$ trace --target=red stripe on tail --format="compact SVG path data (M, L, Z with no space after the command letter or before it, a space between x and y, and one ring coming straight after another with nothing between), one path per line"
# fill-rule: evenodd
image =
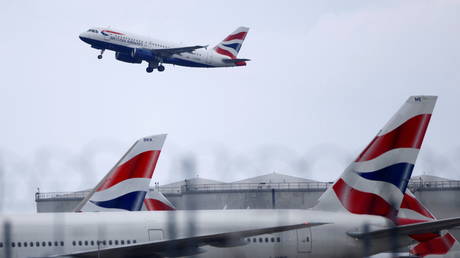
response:
M161 150L151 150L139 154L128 161L115 168L105 180L97 189L96 191L104 190L113 186L117 184L122 181L133 178L152 178L155 169Z
M371 160L390 150L400 148L415 148L420 149L426 131L432 114L421 114L413 117L406 121L398 127L384 135L375 137L372 141L358 157L355 162Z
M383 216L388 218L392 218L396 211L391 205L378 195L371 193L363 192L355 189L349 186L343 179L339 179L333 186L333 189L343 206L352 213L357 214L361 214L376 215Z
M247 32L241 32L239 33L227 36L224 40L225 41L229 41L235 39L237 39L244 40L247 34Z
M175 209L162 202L158 200L154 199L145 199L144 202L144 204L147 210L150 211L160 211L173 210Z

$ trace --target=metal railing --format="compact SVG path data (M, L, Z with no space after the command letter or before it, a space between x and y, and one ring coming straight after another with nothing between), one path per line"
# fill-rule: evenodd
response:
M292 182L288 183L231 183L209 184L188 184L171 187L159 187L159 191L165 194L179 194L193 192L233 191L258 190L269 190L273 189L278 190L296 190L319 191L324 191L332 184L327 182ZM427 191L434 190L451 190L460 189L460 181L456 180L451 180L447 181L411 181L408 185L409 189L414 192L423 190ZM36 193L35 198L36 201L51 200L74 200L83 199L90 191L81 191L79 192L58 192Z
M266 190L275 189L279 190L286 189L286 190L293 189L291 190L305 189L319 191L323 191L327 189L329 183L321 182L292 182L288 183L232 183L210 184L187 184L175 187L159 187L160 192L167 194L170 193L199 192L220 191L228 191L251 190Z

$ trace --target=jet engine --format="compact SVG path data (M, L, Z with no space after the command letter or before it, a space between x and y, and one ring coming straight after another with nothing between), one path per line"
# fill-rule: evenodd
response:
M123 62L132 63L142 63L142 60L137 58L133 58L131 54L128 54L120 52L116 52L115 57L118 60Z
M132 51L131 57L136 59L149 61L155 59L155 56L152 51L148 49L136 48Z

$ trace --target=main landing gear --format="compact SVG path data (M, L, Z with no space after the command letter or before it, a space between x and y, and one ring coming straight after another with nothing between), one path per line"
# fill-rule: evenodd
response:
M102 49L99 55L98 54L98 59L102 59L103 58L103 54L105 50L106 49Z
M150 65L146 68L146 72L148 73L152 73L154 69L156 69L160 72L162 72L166 69L165 68L164 66L160 64L160 65L157 63L152 63L154 62L148 64Z

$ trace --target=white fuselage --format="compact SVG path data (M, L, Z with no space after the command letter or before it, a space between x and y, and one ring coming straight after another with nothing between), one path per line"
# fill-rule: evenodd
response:
M5 257L5 235L9 236L12 258L33 257L70 253L87 250L94 250L150 241L174 239L178 238L271 227L279 225L319 222L330 223L325 225L273 234L263 235L245 238L245 245L233 247L221 247L203 246L204 252L195 257L280 257L284 258L297 257L362 257L364 250L361 241L348 236L346 232L362 230L364 224L368 224L372 229L385 228L389 223L384 217L307 210L215 210L211 211L174 211L140 212L57 213L5 216L0 218L1 227L0 238L0 257ZM383 239L373 241L367 252L374 253L389 250L392 244ZM10 234L5 234L5 222L10 225Z
M80 34L80 39L89 44L94 48L98 49L111 50L119 53L123 53L127 55L131 55L135 49L163 49L183 47L183 45L173 43L150 38L117 30L99 28L95 28ZM225 59L229 59L228 57L217 53L211 49L197 49L191 52L186 52L178 54L174 54L167 58L162 59L161 62L190 67L225 67L236 66L235 63L229 63L222 61Z

